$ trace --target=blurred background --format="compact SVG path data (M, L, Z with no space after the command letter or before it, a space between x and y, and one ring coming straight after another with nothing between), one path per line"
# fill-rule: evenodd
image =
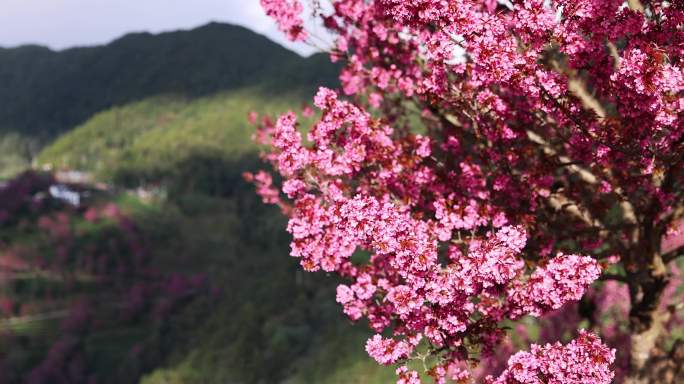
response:
M0 5L0 331L0 383L371 383L392 381L393 371L377 366L362 350L368 334L364 327L351 327L334 300L335 278L321 274L303 274L289 252L286 221L277 208L263 205L241 174L262 168L247 117L250 110L273 115L306 106L319 85L336 86L338 69L313 48L285 43L254 0L1 0Z

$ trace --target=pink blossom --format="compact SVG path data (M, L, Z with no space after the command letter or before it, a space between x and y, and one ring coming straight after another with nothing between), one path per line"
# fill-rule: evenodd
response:
M592 258L574 255L565 255L561 254L550 260L546 266L538 268L531 276L527 283L513 286L509 293L516 308L513 312L515 317L524 314L532 314L538 316L547 311L560 308L566 302L579 300L588 286L600 276L601 270L596 261Z
M676 256L679 245L667 231L684 218L681 168L684 73L681 69L684 9L657 1L645 3L646 13L625 7L622 0L528 0L503 3L479 0L335 0L329 12L323 12L323 24L334 37L333 60L340 62L340 89L320 88L313 100L321 115L302 142L293 114L284 114L276 124L261 123L256 139L273 147L263 156L283 178L283 190L292 201L287 230L292 234L291 253L307 271L323 270L338 274L346 283L338 288L337 300L351 320L366 319L377 336L368 341L367 350L379 363L390 364L413 358L405 349L419 336L431 349L435 363L425 370L439 382L453 372L460 380L465 361L507 349L504 324L530 314L541 324L558 324L562 312L565 326L541 330L545 338L576 330L577 316L567 316L583 296L600 304L597 287L589 288L605 268L636 290L653 289L634 277L655 272L655 260L633 256L645 248L667 260ZM584 333L568 346L548 345L515 355L497 383L541 382L609 383L612 356L594 336ZM628 320L600 328L609 342L619 344L620 328L630 326ZM399 382L414 382L419 374L402 367L397 373ZM368 259L360 262L351 256L359 250L369 253ZM670 279L676 268L667 264L661 278ZM671 298L664 285L651 297ZM626 292L607 283L607 290Z
M303 5L297 0L260 0L260 3L267 15L275 20L280 30L285 33L290 40L295 41L304 41L308 37L304 28L303 21L300 16L303 11Z
M610 369L610 364L615 360L615 351L602 344L598 337L585 331L580 331L579 337L565 346L559 343L542 346L532 345L530 352L519 352L511 357L508 362L508 367L496 380L489 378L486 382L492 384L512 384L527 383L534 384L542 382L553 384L610 384L614 376Z
M366 348L367 353L379 363L385 365L389 365L407 357L412 350L409 344L405 341L396 341L392 339L385 339L381 336L376 334L367 341Z
M406 366L402 366L396 369L396 373L398 376L397 384L420 384L421 382L417 371L409 370Z

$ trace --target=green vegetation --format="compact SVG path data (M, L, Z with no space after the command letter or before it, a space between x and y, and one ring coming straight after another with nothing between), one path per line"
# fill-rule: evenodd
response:
M158 208L139 207L133 212L137 222L147 231L157 264L171 271L207 272L218 296L197 301L184 310L172 333L178 341L169 348L163 363L147 374L142 382L148 384L175 383L218 383L233 382L256 383L286 382L291 383L386 383L393 375L392 369L380 367L364 355L363 343L370 333L364 326L352 328L334 301L336 281L322 274L309 274L301 271L296 260L287 256L289 237L284 231L285 221L276 208L263 205L250 186L240 179L245 164L255 164L254 159L244 158L225 165L224 175L233 182L227 183L230 187L211 196L206 192L186 192L171 199Z
M285 219L275 207L265 206L241 173L263 168L251 137L254 129L246 119L250 110L273 115L291 109L296 111L309 100L318 85L332 84L336 70L323 54L304 59L243 28L212 23L196 30L156 35L133 33L106 46L54 52L40 46L0 50L0 81L9 86L0 90L0 101L8 106L0 112L0 177L8 177L29 166L32 158L37 165L88 171L114 188L99 198L101 205L113 201L133 220L147 251L148 263L166 274L206 275L210 292L186 301L163 319L153 317L126 321L105 321L68 346L71 354L97 382L190 383L386 383L394 377L393 369L377 366L362 350L370 331L364 326L351 327L334 300L337 281L323 274L305 274L289 254ZM42 361L60 335L60 316L10 326L21 342L11 339L5 347L0 336L0 367L5 354L14 368L8 382L22 382L21 377ZM74 225L78 238L73 249L76 260L94 249L107 249L115 259L130 257L128 250L108 247L115 235L114 228L78 219ZM4 246L31 249L44 243L33 216L17 218L22 227L6 227L1 233ZM62 292L64 282L57 276L48 282L42 277L28 276L13 294L24 303L38 303L49 282L49 292ZM101 319L116 318L97 289L85 279L52 306L57 307L76 296L89 295L106 304L94 308ZM160 200L144 201L129 191L140 186L166 192Z
M208 167L216 168L211 162L233 161L256 151L256 145L250 140L255 128L247 122L247 114L252 110L274 113L297 107L305 100L303 92L267 97L257 88L248 88L193 100L169 96L154 97L143 101L101 112L81 126L62 136L44 150L38 157L39 163L96 173L101 179L112 180L123 185L137 185L157 181L170 181L179 179L179 172L186 172L189 167L194 171ZM215 183L220 174L195 176L193 182L203 182L206 178Z
M192 30L157 34L141 33L129 34L106 45L55 51L39 46L24 46L10 49L0 48L0 173L0 177L6 177L28 168L39 148L105 110L123 108L140 101L139 109L160 108L172 114L158 119L174 119L174 102L179 109L196 99L205 99L207 109L197 108L196 113L210 112L216 118L228 117L234 120L215 121L217 131L236 121L233 117L214 113L209 109L220 107L220 101L211 105L216 94L248 88L268 89L272 100L276 94L284 96L301 91L301 84L319 85L332 84L336 81L337 66L331 64L324 53L304 58L245 28L227 24L212 23ZM122 132L109 138L117 145L138 127L124 127L129 123L112 121L107 125ZM20 138L21 146L13 145ZM165 140L176 140L177 135ZM147 140L155 140L153 134ZM155 146L148 141L147 146Z
M205 275L208 282L208 293L197 295L163 318L138 317L121 321L115 291L126 288L122 281L104 289L82 276L75 282L62 281L60 276L29 276L12 286L13 297L27 303L58 309L74 297L91 297L93 303L102 303L91 308L99 326L69 341L70 356L75 356L100 383L136 382L139 378L146 383L269 383L273 382L304 383L385 383L393 374L391 369L377 366L363 353L363 342L370 332L362 327L351 328L334 301L336 281L323 274L309 274L301 271L296 260L287 256L289 237L284 230L285 219L275 207L264 205L240 175L247 164L257 164L253 154L226 164L222 171L229 183L215 186L214 193L201 190L179 192L163 202L145 203L127 193L98 196L99 204L113 201L133 220L146 251L146 263L164 274ZM6 354L14 363L9 382L21 382L20 377L45 359L55 340L64 340L63 332L59 331L63 316L13 325L11 329L23 340L20 345L0 341L0 363ZM70 260L83 260L94 249L102 249L112 260L131 257L129 248L109 245L121 235L111 221L97 222L84 221L76 214L71 226L76 236L70 251ZM42 216L59 217L46 213L24 217L21 228L8 227L1 233L3 242L17 249L35 249L37 258L51 253L51 240L41 235L41 228L33 225ZM39 298L47 294L59 296L61 300L44 302Z
M0 134L0 180L7 179L31 166L30 161L38 152L39 146L36 140L26 136L12 132L4 135Z
M325 284L323 276L298 276L296 261L287 256L287 237L283 230L284 221L273 208L264 206L252 194L248 185L239 182L238 166L232 173L239 185L232 192L224 191L224 197L213 197L198 193L181 196L174 202L166 203L162 212L138 216L138 222L150 231L156 263L171 271L191 271L208 273L214 289L218 292L216 298L208 298L194 303L184 311L180 333L185 333L187 342L176 345L169 354L164 367L151 372L146 382L164 382L169 375L184 383L202 382L213 383L236 382L277 382L283 379L291 365L316 335L319 328L336 324L325 320L335 319L336 312L321 313L317 304L334 295L332 281Z
M10 49L0 49L0 105L0 130L20 132L25 135L48 139L66 131L83 122L99 111L162 94L175 94L190 98L200 97L222 91L268 83L269 89L288 89L301 84L318 84L334 82L336 70L324 56L304 58L245 28L228 24L212 23L196 29L158 34L140 33L130 34L103 46L70 49L56 52L44 47L26 46Z
M142 204L134 198L120 198L119 202L128 207L149 236L156 263L169 271L209 272L222 293L217 303L197 302L185 311L183 339L191 340L172 347L165 364L145 376L143 383L214 383L235 382L346 383L350 380L363 383L386 382L394 373L367 359L362 347L370 332L363 327L351 328L334 300L336 282L318 274L307 274L300 271L296 261L288 256L288 237L285 231L285 220L275 208L265 206L240 174L263 166L256 155L257 146L250 140L254 129L247 123L247 112L257 110L273 114L298 107L312 95L303 91L269 97L254 87L193 100L171 97L157 97L100 113L81 126L62 136L39 155L39 163L92 171L101 178L114 180L117 185L161 184L170 190L169 198L159 206Z

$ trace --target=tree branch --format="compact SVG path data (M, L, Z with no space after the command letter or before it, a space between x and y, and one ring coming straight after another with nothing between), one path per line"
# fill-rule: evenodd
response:
M588 210L583 208L577 203L568 199L568 198L559 193L554 193L546 199L553 208L557 211L563 211L580 220L591 227L603 227L603 223L599 219L594 218Z
M539 135L531 130L527 130L526 132L529 139L533 142L540 145L546 155L559 158L561 164L566 164L567 168L570 172L579 176L584 181L589 184L594 185L598 183L598 178L588 170L579 166L569 158L563 155L559 155L555 149Z

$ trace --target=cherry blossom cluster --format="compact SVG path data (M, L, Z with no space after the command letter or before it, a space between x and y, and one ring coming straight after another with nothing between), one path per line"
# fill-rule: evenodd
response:
M527 243L527 233L522 227L506 225L484 231L481 236L468 235L461 242L453 241L436 214L431 217L418 215L414 203L398 199L403 188L409 195L415 192L405 188L429 185L436 178L424 164L432 161L430 141L422 135L408 134L400 141L391 140L392 130L355 105L339 99L335 92L322 88L315 97L315 105L323 111L322 119L307 133L308 145L304 143L293 112L280 116L275 125L266 124L259 137L269 136L274 151L265 155L283 178L282 191L291 203L285 203L273 189L272 179L262 172L247 177L255 183L264 201L282 205L291 204L286 210L290 216L288 231L292 234L291 255L299 258L304 270L336 272L352 281L337 288L337 300L352 320L366 318L377 333L366 344L367 352L381 364L392 364L416 358L415 349L425 341L435 354L446 362L433 368L444 371L479 348L492 352L504 334L499 325L503 320L529 314L537 316L581 297L584 291L601 273L599 263L591 257L559 254L531 269L525 265L522 255ZM367 262L355 263L353 256L360 249L372 254ZM401 179L387 171L385 167L409 169ZM402 186L406 178L412 178L410 185ZM390 330L391 337L380 336Z
M321 89L313 100L322 117L308 130L301 129L294 111L283 115L274 123L264 117L254 137L271 148L263 156L283 178L278 203L291 218L287 229L292 235L292 253L306 270L335 272L350 281L337 289L337 300L352 320L366 319L377 334L367 342L367 352L381 364L401 363L427 351L437 362L426 373L439 379L447 372L468 376L462 365L475 360L485 361L504 339L503 321L543 315L578 300L607 267L634 292L656 288L656 293L629 297L636 308L661 308L637 302L645 297L661 298L667 284L652 285L651 280L672 278L663 267L678 250L657 246L684 216L684 73L682 69L684 5L673 1L515 0L508 2L473 0L331 0L330 12L319 10L324 26L336 37L330 59L342 62L339 91ZM571 371L585 382L609 383L608 355L588 345L601 345L594 337L583 334L567 346L539 347L523 356L526 374L554 375L571 381L535 351L549 351L549 356L567 356L578 364ZM275 201L276 196L264 177L256 182L266 200ZM399 382L412 383L419 379L412 370L398 369ZM515 363L500 379L506 382L524 374ZM291 3L280 1L279 13L292 9Z
M280 30L292 41L302 41L306 40L307 34L304 28L303 22L301 15L304 9L301 3L297 0L260 0L260 3L267 15L273 18L277 23Z
M559 255L549 261L547 266L540 267L533 273L523 289L517 289L511 293L512 301L518 308L513 314L514 318L527 313L539 316L552 310L558 309L567 302L580 300L583 295L585 288L600 276L601 271L593 259L571 255L567 256ZM559 275L565 278L559 279Z
M490 378L484 381L491 384L519 384L526 383L573 384L596 383L611 383L613 378L609 365L614 361L615 351L608 348L593 334L581 331L578 338L565 346L559 343L542 346L532 345L530 352L519 352L511 357L508 362L508 368L495 380ZM587 364L588 360L594 364Z

